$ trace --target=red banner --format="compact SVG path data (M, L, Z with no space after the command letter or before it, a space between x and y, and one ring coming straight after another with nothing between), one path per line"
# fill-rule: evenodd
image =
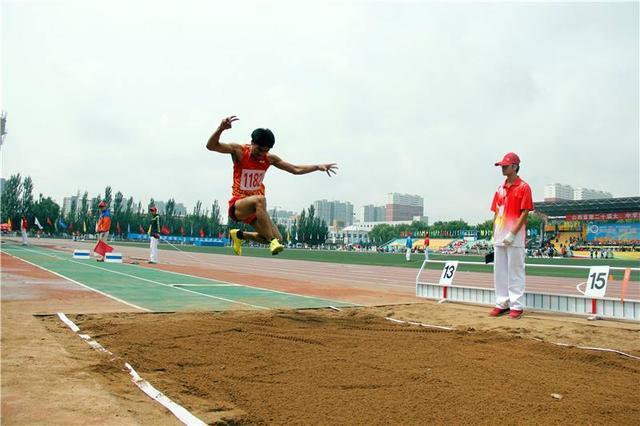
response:
M571 221L580 221L603 220L615 220L636 219L640 219L640 212L619 212L615 213L603 213L581 214L567 214L564 220Z

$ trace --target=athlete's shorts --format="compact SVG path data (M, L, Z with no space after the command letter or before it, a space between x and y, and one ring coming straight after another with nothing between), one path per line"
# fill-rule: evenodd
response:
M229 205L228 214L229 218L237 222L241 222L239 221L235 214L235 204L236 202L245 197L234 196L236 197L232 197L229 201ZM255 213L240 221L249 224L253 223L256 219L257 218Z

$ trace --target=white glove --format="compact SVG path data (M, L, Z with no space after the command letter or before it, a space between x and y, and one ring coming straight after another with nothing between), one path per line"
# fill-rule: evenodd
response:
M515 236L512 232L509 232L505 237L503 241L503 244L508 246L512 244L514 242Z

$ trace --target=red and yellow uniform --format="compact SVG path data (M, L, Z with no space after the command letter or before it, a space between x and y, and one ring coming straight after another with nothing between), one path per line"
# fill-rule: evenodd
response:
M265 188L263 181L266 172L270 165L267 155L257 158L251 156L251 149L250 145L243 145L241 158L234 163L232 193L232 197L229 201L229 209L228 213L230 218L237 221L235 214L235 204L237 200L255 195L265 195ZM254 214L249 217L242 220L249 225L257 218Z
M530 186L518 176L513 183L508 186L506 181L498 187L493 199L491 207L491 211L495 213L494 230L493 238L496 246L501 246L505 237L514 227L520 217L523 210L527 210L532 211L534 207L532 198L532 194ZM525 247L526 225L524 225L515 236L512 247Z
M101 214L98 221L97 226L97 232L100 233L109 233L111 225L111 218L110 211L109 209L105 209Z

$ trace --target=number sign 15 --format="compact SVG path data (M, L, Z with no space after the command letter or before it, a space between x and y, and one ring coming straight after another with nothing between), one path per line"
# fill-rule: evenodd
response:
M592 266L590 269L586 284L585 292L585 296L592 297L603 297L605 296L609 273L609 266Z

